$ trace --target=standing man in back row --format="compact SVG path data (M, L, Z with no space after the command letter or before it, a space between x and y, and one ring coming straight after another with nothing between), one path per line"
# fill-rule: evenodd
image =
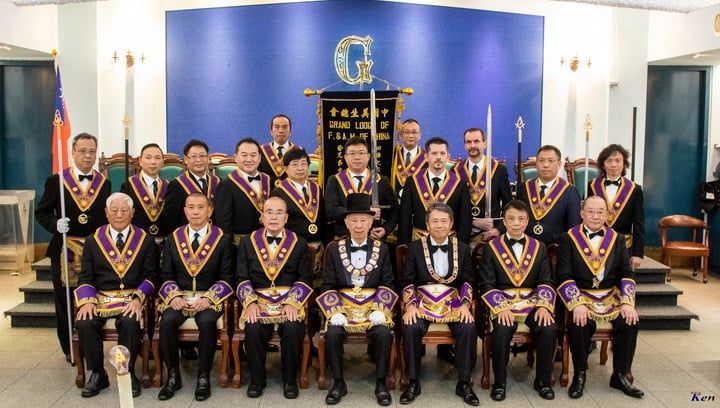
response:
M427 167L427 160L425 152L419 144L421 136L420 126L417 120L411 118L403 121L400 131L400 139L401 143L395 145L393 157L391 182L394 191L402 198L402 192L407 180L416 174L423 168Z
M283 162L283 155L289 151L295 145L289 141L292 131L292 124L290 118L284 114L277 114L271 119L270 130L272 141L261 146L261 161L259 170L271 177L272 186L274 187L277 180L281 180L286 178L285 169Z

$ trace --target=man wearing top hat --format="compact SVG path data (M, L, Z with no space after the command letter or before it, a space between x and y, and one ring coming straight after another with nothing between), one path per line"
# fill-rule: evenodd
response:
M546 248L542 242L528 236L524 232L528 224L529 210L526 204L519 200L512 200L503 209L503 222L507 231L502 236L494 238L484 248L479 278L479 293L490 311L493 329L492 346L492 361L495 380L492 386L491 399L498 401L504 400L506 395L506 382L511 340L520 323L525 323L533 335L537 352L536 376L533 386L542 399L554 399L554 390L550 387L553 356L556 344L557 328L554 322L555 291Z
M81 133L72 138L72 153L73 164L62 170L64 185L64 197L60 197L59 188L60 174L54 174L47 178L43 194L35 209L35 216L38 222L44 229L53 234L46 255L50 258L58 339L67 362L70 363L70 345L67 297L64 287L67 283L61 270L62 256L62 234L67 233L67 257L68 273L71 287L76 287L80 270L84 238L95 232L97 228L107 223L104 208L111 191L110 181L99 172L93 169L97 159L97 138L87 133ZM61 218L61 200L65 203L65 218Z
M327 320L325 336L328 354L334 382L327 395L325 402L330 405L337 404L347 393L347 387L343 375L343 344L347 332L367 333L368 340L374 345L372 356L376 366L375 375L376 380L375 393L377 403L382 406L390 405L393 401L386 382L393 336L391 329L393 324L392 311L398 297L393 290L394 278L387 246L379 240L368 237L372 225L374 212L370 208L370 196L366 194L354 193L348 196L348 205L345 214L345 224L351 236L329 244L327 251L329 259L326 263L321 293L316 300Z
M211 394L209 375L212 365L217 339L217 321L223 314L223 301L233 294L232 281L234 277L231 239L219 228L208 223L213 206L206 196L200 193L191 193L186 199L184 209L188 224L177 229L168 237L164 249L160 276L161 284L158 294L162 302L158 308L162 314L159 324L160 332L160 349L163 360L168 369L168 380L159 392L158 399L165 400L172 398L175 392L180 389L182 383L179 371L178 342L178 329L189 318L193 318L200 332L198 346L199 355L197 380L195 399L199 401L207 400Z
M480 402L471 385L470 381L476 358L477 332L472 313L474 274L469 246L450 234L453 224L453 211L448 205L441 203L429 204L425 217L429 235L414 241L409 245L401 283L403 303L403 346L410 384L400 397L400 404L411 404L421 393L421 386L419 381L422 338L426 334L431 323L447 323L455 341L454 362L458 375L455 393L467 404L477 406Z
M305 305L312 291L308 254L307 241L284 227L288 219L286 202L278 197L270 197L265 201L262 214L263 227L242 238L237 253L236 279L238 283L236 294L242 306L240 326L245 332L245 353L250 373L250 383L247 390L248 397L256 398L261 396L266 385L265 346L272 334L276 323L281 342L281 356L283 391L284 398L293 399L298 397L297 379L301 350L305 333Z
M130 351L129 366L133 398L141 394L140 384L134 372L135 361L140 348L145 298L153 294L157 277L158 253L153 238L143 230L130 223L134 212L132 199L124 193L114 193L107 198L105 212L109 223L98 228L84 243L79 285L75 292L75 302L78 309L76 325L79 341L87 362L87 367L92 373L81 393L82 397L93 397L109 385L108 376L103 366L102 329L110 317L115 319L114 325L118 333L118 344L125 346Z

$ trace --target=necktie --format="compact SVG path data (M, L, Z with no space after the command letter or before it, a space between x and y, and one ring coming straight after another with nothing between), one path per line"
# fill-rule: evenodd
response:
M205 194L207 193L206 184L206 180L205 178L201 178L199 179L201 190L202 191L204 195Z
M283 146L278 146L277 148L278 154L278 158L282 158L283 154L283 148L284 150Z
M508 246L512 247L513 245L518 244L524 245L526 241L525 237L524 237L517 240L510 238L507 239Z
M196 232L194 234L194 239L191 244L191 249L192 247L193 252L196 252L199 247L200 244L199 241L200 234Z
M406 152L405 157L404 166L406 167L410 165L411 158L411 154L408 150L408 152Z
M309 201L309 197L306 186L304 186L302 187L302 191L304 198L305 202L308 203Z
M252 183L254 181L259 181L261 180L261 176L259 174L255 176L247 176L247 178L248 182Z
M475 184L477 180L478 170L478 166L476 163L473 167L471 178L472 183Z
M88 174L90 175L80 175L78 176L78 180L82 182L84 180L92 181L93 179L93 174Z
M615 186L619 187L619 180L614 181L607 179L604 182L604 186L615 185Z
M363 245L359 246L352 246L351 244L350 248L351 254L352 252L361 251L367 251L368 247L367 243Z
M361 188L364 176L353 176L357 181L357 186L356 190L359 192Z
M596 232L590 232L587 230L585 230L585 232L590 240L597 236L602 237L604 237L604 229L601 229Z
M541 199L545 197L545 191L547 188L547 186L545 185L541 185L540 188L540 197Z
M442 252L447 252L449 248L449 245L447 244L443 245L431 245L431 251L433 254L439 250L444 251Z
M439 187L440 177L433 177L432 179L433 183L432 190L432 194L435 195L439 191Z
M157 195L157 191L158 183L156 179L155 181L153 181L151 186L152 188L152 193L155 198Z
M277 245L279 245L281 241L281 239L283 238L279 237L266 236L268 243L272 245L274 243Z
M116 238L116 246L118 250L122 252L124 248L125 243L124 240L123 233L118 233L117 237Z

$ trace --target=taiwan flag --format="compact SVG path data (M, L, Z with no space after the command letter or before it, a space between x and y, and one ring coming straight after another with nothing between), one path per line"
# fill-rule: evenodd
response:
M53 173L57 173L61 170L60 166L65 167L69 166L68 157L68 149L67 147L71 132L70 127L69 116L66 104L64 98L60 72L59 62L56 55L55 60L56 88L56 100L55 104L56 108L54 113L53 122L52 154L53 158ZM58 152L58 143L61 147L61 153ZM62 157L58 156L62 153Z

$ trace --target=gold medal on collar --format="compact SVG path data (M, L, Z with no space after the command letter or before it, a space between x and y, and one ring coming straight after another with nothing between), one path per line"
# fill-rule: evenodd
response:
M534 226L533 227L533 233L537 235L541 235L543 233L544 229L542 225L538 223Z
M312 224L309 224L307 229L310 234L316 234L318 231L318 226L314 223L310 223Z
M83 213L81 213L77 218L79 223L85 225L83 224L87 224L89 219L87 214Z
M476 206L473 206L471 210L471 213L473 217L477 217L480 216L481 212L480 208Z
M157 235L159 231L159 229L157 225L153 224L149 227L149 232L153 235Z

